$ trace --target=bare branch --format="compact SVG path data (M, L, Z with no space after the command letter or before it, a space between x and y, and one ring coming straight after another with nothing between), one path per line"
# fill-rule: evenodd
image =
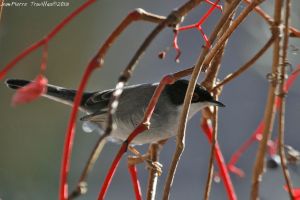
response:
M236 71L230 74L220 82L213 88L213 91L217 90L221 87L239 76L244 72L247 70L268 50L273 43L274 39L274 37L271 37L259 51L248 61Z
M278 107L278 113L279 117L278 124L278 138L279 154L281 162L280 161L283 173L286 183L288 192L291 200L295 199L294 198L293 192L292 188L293 188L287 165L287 161L285 153L284 137L285 129L285 95L284 86L286 81L285 78L287 74L286 73L286 68L288 65L287 56L287 52L289 41L289 36L290 14L291 2L290 0L286 0L285 9L285 13L284 26L285 24L283 41L282 56L281 65L279 66L277 87L279 91L278 90L277 96L279 104Z
M97 67L102 67L104 62L104 58L107 52L111 46L125 29L134 21L143 20L153 22L162 22L165 18L161 16L155 15L147 12L141 9L137 9L130 13L119 25L111 34L101 47L92 61L97 61ZM108 135L108 131L100 137L97 142L88 160L85 165L84 169L82 173L75 189L70 194L68 198L73 199L85 193L87 190L86 180L89 173L93 168L95 162L99 156L103 147L107 141L105 140Z
M263 171L265 163L265 155L267 147L267 143L270 137L273 127L274 120L275 116L275 107L274 105L275 99L276 79L270 81L270 85L269 87L267 103L265 111L264 120L265 125L264 128L261 141L260 141L255 163L253 169L252 184L250 198L254 200L258 199L259 193L259 184L262 179ZM273 60L272 71L272 77L276 76L277 69L280 63L280 52L281 48L280 44L281 38L280 36L281 32L280 28L281 22L282 4L282 0L276 0L274 10L274 23L271 28L273 34L274 40Z
M266 22L267 22L269 26L273 26L272 25L274 22L273 18L269 15L262 9L258 6L254 9ZM300 30L297 29L297 28L290 26L289 29L289 36L292 37L300 37ZM248 4L252 3L251 2L250 0L245 0L243 1L247 3Z
M150 168L149 171L148 185L147 194L147 200L155 200L157 184L158 180L159 174L157 170L153 168ZM160 148L160 144L151 144L149 148L151 162L159 162L159 156Z
M211 149L209 161L208 173L205 190L204 195L204 199L207 200L209 199L209 197L211 189L211 185L213 177L214 165L213 166L217 140L218 130L218 108L214 106L213 115L213 120L212 118L213 126L213 133L211 145ZM221 66L221 62L223 57L225 48L228 44L228 40L226 40L225 44L221 47L220 51L217 54L212 61L211 66L209 69L204 81L201 84L209 90L211 90L212 89L216 82L219 70ZM228 28L231 24L235 14L235 12L233 12L226 22L219 35L219 37L224 34L224 33ZM220 94L217 90L217 92L213 93L215 98L217 101ZM228 3L225 3L225 10L227 10L229 5ZM206 108L206 110L211 110L208 108Z

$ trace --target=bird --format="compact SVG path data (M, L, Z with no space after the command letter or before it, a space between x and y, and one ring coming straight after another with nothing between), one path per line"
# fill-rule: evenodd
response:
M137 145L149 144L168 139L176 135L179 122L180 115L182 108L189 81L184 79L180 79L171 84L166 86L160 96L150 121L150 129L145 131L134 138L130 144ZM141 123L148 104L155 90L159 83L145 83L135 85L125 86L123 92L120 97L118 107L116 111L113 115L113 121L115 125L111 133L107 138L108 141L120 143L125 141L131 132ZM84 131L91 132L96 128L103 134L102 130L106 127L109 103L115 89L107 89L109 90L90 92L84 92L82 98L79 109L85 114L82 118ZM215 106L224 107L224 104L214 99L207 89L197 83L193 93L188 120L192 118L200 110L208 106ZM70 89L48 84L47 91L43 96L49 99L68 105L72 106L76 95L76 90ZM27 85L33 81L18 79L8 79L5 84L12 89L18 89Z

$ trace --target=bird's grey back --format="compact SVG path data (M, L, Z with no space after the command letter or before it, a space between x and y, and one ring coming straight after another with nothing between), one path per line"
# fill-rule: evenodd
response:
M152 97L157 86L157 84L143 84L138 87L134 87L134 86L126 88L126 89L121 96L118 108L113 118L118 125L119 132L117 129L118 138L122 139L127 138L129 133L134 130L137 125L142 122L143 117L147 107ZM150 129L152 136L146 132L136 137L135 141L139 144L139 140L144 141L149 140L149 142L153 138L153 134L158 135L166 135L168 138L170 134L174 134L174 125L177 121L178 113L178 108L174 105L170 103L170 99L165 90L164 90L159 98L159 99L150 121L151 125Z

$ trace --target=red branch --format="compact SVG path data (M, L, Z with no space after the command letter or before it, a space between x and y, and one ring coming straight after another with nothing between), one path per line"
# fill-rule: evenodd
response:
M217 141L216 140L215 149L215 155L218 166L220 171L220 175L223 181L225 188L227 192L228 198L231 200L235 200L237 199L233 184L232 183L229 173L226 166L226 162L225 162L221 151L219 145ZM208 121L207 119L203 119L201 125L201 127L208 139L211 144L212 141L213 134L212 131L212 127Z
M181 54L181 52L178 43L178 35L180 31L183 31L195 28L200 32L205 42L207 47L210 48L211 45L201 26L203 26L202 25L212 13L215 9L216 8L221 10L222 12L222 6L218 5L218 4L220 0L216 0L216 2L214 3L208 0L205 1L213 6L202 16L202 17L198 22L194 24L181 27L177 28L174 33L175 33L174 37L173 44L174 47L177 52L175 59L176 62L179 62L179 58Z
M244 171L236 167L235 165L238 161L240 157L252 144L254 142L261 139L261 135L264 128L264 124L262 120L259 125L255 131L251 135L241 146L232 156L228 164L229 171L236 174L241 177L244 177L245 175Z
M11 70L17 63L35 50L41 46L48 43L60 30L64 27L75 17L85 9L97 0L89 0L83 4L68 16L63 20L56 26L52 29L48 35L47 35L42 39L36 42L24 50L11 61L0 71L0 80L1 80L6 76L7 72Z
M95 68L99 66L98 61L96 56L90 63L86 69L81 82L77 93L75 99L66 135L62 161L59 194L59 200L66 200L68 196L68 190L67 179L69 170L70 158L73 142L75 131L75 123L79 105L80 105L82 94L88 80L92 72ZM42 39L36 42L24 50L5 66L0 72L0 80L6 76L7 72L11 70L18 62L37 49L43 45L45 45L43 52L41 70L41 75L45 71L48 51L47 50L47 45L50 40L75 17L96 1L97 0L88 0L84 3L63 20L56 26Z
M48 81L46 77L45 78L44 73L47 67L48 50L47 46L48 48L47 42L44 46L42 57L42 60L40 68L40 73L32 82L25 86L18 89L14 95L12 99L12 105L14 106L16 105L28 103L33 101L40 97L47 92L47 87Z
M130 165L129 163L128 168L128 169L130 173L133 186L135 194L136 200L142 200L142 193L139 180L138 179L137 173L137 169L135 165Z
M98 197L98 200L103 200L105 197L108 188L111 182L113 176L119 164L120 160L125 152L127 151L127 148L131 141L139 134L148 129L149 129L150 125L150 120L157 103L160 96L166 85L174 83L175 79L176 78L171 75L167 75L161 80L159 84L155 90L153 95L147 107L143 120L128 137L123 143L116 156L107 174Z
M63 154L61 166L60 186L59 191L59 199L62 200L66 200L68 197L68 188L67 179L69 171L70 159L71 161L70 156L72 152L72 148L75 134L75 128L76 120L78 112L78 109L81 102L83 92L89 78L92 73L99 65L98 60L97 62L97 57L94 57L94 58L89 64L85 71L76 94L71 114L69 121L65 139Z
M79 105L80 105L82 93L93 70L101 66L103 60L102 59L108 49L112 43L119 35L131 22L136 20L143 19L143 13L139 10L133 12L129 15L123 21L115 30L109 37L104 44L97 54L91 61L87 67L85 71L76 95L69 122L67 131L66 132L63 155L61 168L61 172L59 194L59 199L63 200L67 199L68 195L68 191L67 178L68 176L70 159L75 131L75 123ZM21 60L28 55L41 46L45 44L45 48L43 52L41 70L42 75L46 66L47 54L47 43L64 27L76 16L84 10L89 6L97 0L88 0L79 7L67 17L51 30L49 34L39 41L36 42L24 50L5 66L3 70L0 71L0 79L2 79L7 73L10 70ZM155 20L161 20L158 15ZM150 17L149 21L154 20L153 18Z
M300 188L293 188L293 198L294 196L293 200L300 200ZM287 186L285 184L284 188L287 192L288 189Z
M110 184L116 170L123 155L127 150L127 148L129 144L133 139L136 136L140 133L146 130L147 130L147 128L144 124L140 124L130 135L126 141L124 142L123 143L116 156L107 174L98 197L98 200L102 200L104 199L108 188Z
M207 3L213 6L214 6L218 9L222 11L223 9L224 8L220 5L218 5L218 4L213 2L209 0L205 0Z
M250 147L253 142L261 140L261 135L264 128L264 123L262 119L257 128L246 141L242 144L240 148L234 152L228 164L228 169L233 173L237 174L238 176L243 177L245 173L240 169L236 167L236 163L237 163L241 155ZM287 93L300 73L300 65L298 65L296 69L294 71L289 77L284 86L284 90L286 94ZM277 151L277 138L275 141L269 140L268 144L269 148L269 153L272 157ZM276 109L276 113L280 105L281 98L277 96L276 95L275 103Z
M92 72L98 64L94 59L87 68L85 72L77 94L75 98L74 107L73 105L71 116L68 127L65 143L62 161L61 175L60 179L59 199L66 200L68 196L68 192L67 177L69 170L70 159L68 159L70 156L73 142L75 126L75 122L79 105L81 101L81 97L86 84L89 77ZM47 58L47 43L63 28L75 17L97 0L88 0L68 16L64 19L56 26L51 30L49 34L42 39L36 42L24 50L5 66L3 70L0 71L0 80L4 78L9 71L21 60L38 48L43 45L45 45L45 48L43 52L43 59L41 67L41 71L45 70L46 64L45 62Z

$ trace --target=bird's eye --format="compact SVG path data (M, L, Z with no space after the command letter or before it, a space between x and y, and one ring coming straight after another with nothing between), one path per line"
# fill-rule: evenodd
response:
M192 102L198 102L199 100L199 95L197 93L193 93L192 100Z

